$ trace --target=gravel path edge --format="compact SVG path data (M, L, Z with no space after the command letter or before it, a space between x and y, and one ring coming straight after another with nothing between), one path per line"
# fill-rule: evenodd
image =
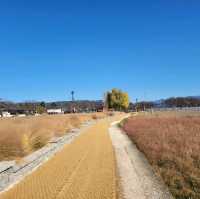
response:
M109 132L115 152L116 156L117 168L119 176L123 199L131 199L135 198L140 199L174 199L166 186L165 186L163 182L158 179L155 175L151 166L145 157L137 148L128 137L118 126L119 122L115 122L110 125Z

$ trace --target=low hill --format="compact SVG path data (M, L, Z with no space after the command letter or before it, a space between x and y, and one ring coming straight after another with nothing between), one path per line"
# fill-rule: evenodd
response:
M24 102L16 103L8 101L0 101L0 110L3 111L3 110L8 111L20 110L29 111L35 111L37 106L43 106L47 109L61 108L65 111L68 112L72 111L70 110L75 107L77 110L82 111L89 111L93 110L102 109L103 107L103 101L101 100L92 101L88 100L81 100L77 101L65 101L47 102L34 102L32 101L28 102Z

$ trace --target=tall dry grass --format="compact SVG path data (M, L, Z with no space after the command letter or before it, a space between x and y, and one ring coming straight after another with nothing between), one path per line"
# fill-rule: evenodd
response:
M53 137L57 136L61 136L73 128L78 128L84 121L88 120L101 118L105 116L104 113L97 113L95 114L83 114L61 115L48 115L36 117L12 118L0 119L0 160L9 160L22 157L42 147Z
M133 117L129 119L124 123L123 128L125 131L137 146L146 156L149 161L152 165L158 175L160 175L168 186L175 198L182 199L195 199L200 198L200 117L188 116L184 114L176 116L173 114L164 115L163 113L156 116L147 116Z
M4 193L0 194L0 199L50 199L54 198L61 199L118 199L117 194L116 173L114 153L111 141L107 131L109 125L109 121L101 121L89 128L71 144L67 147L66 147L59 153L26 178L11 189Z

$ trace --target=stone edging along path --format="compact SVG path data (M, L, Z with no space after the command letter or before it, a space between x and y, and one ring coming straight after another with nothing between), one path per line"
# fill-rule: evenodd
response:
M156 177L152 169L147 160L144 156L136 147L128 137L125 133L124 134L118 126L118 122L113 122L109 130L110 136L112 141L116 156L118 173L119 173L120 183L122 190L122 194L124 199L134 199L132 198L141 199L171 199L173 198L167 188L163 183L163 182Z
M55 138L49 141L49 143L45 146L37 151L23 158L24 159L20 163L16 163L16 161L6 161L0 162L0 193L6 191L19 182L26 176L31 173L35 170L41 165L56 154L59 151L63 148L65 144L69 144L70 143L86 129L91 126L95 122L93 121L89 121L84 123L83 123L80 129L73 129L65 135L61 137Z

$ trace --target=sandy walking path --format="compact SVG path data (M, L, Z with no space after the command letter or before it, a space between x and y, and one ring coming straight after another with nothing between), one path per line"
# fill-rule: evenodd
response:
M116 199L117 197L115 162L115 159L112 144L108 133L109 121L105 119L105 120L98 122L83 133L70 144L64 147L64 149L51 159L40 167L34 172L8 191L0 195L0 199Z
M172 199L172 196L162 182L157 179L154 174L151 167L142 153L138 151L138 150L125 133L122 132L118 127L118 123L116 122L112 124L109 130L110 135L112 140L115 151L117 163L118 171L120 178L122 189L124 199Z

